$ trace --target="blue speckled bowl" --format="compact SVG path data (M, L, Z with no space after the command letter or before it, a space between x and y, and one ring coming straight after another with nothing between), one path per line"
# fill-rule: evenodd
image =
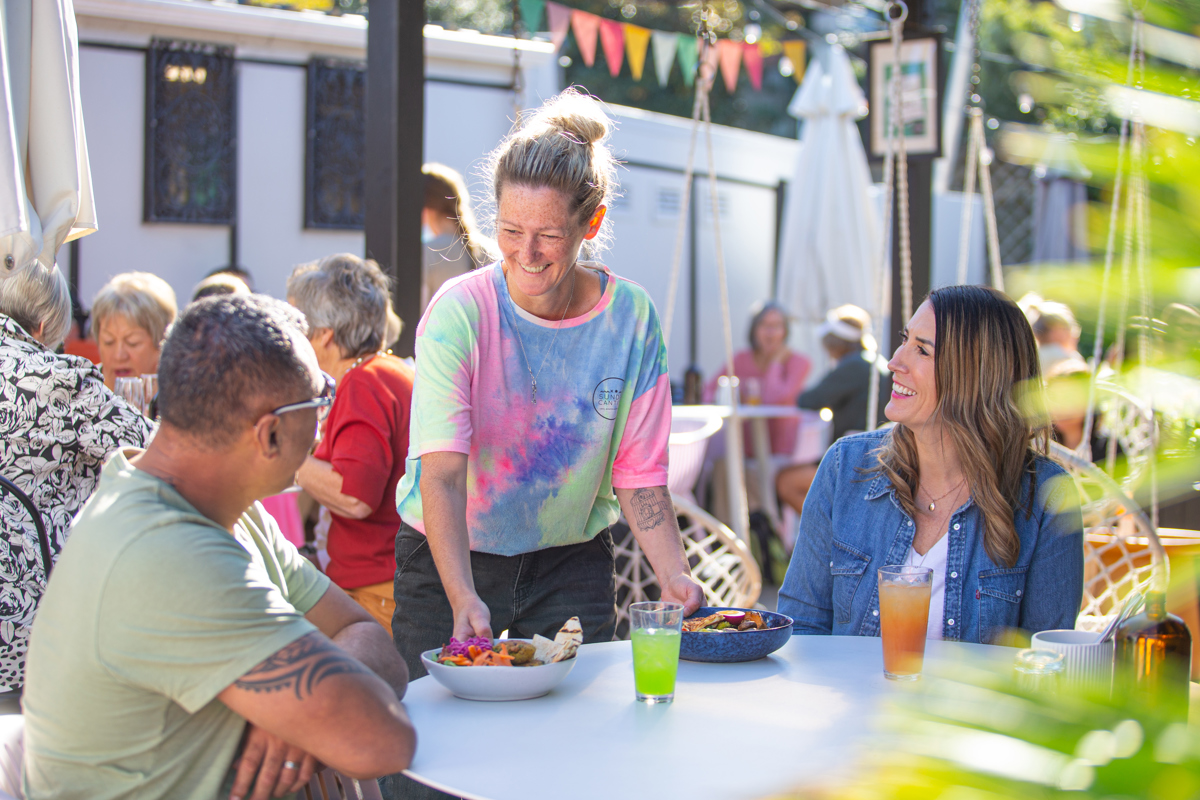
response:
M783 646L792 635L793 619L783 614L755 609L736 609L721 607L701 607L691 617L704 617L722 610L757 611L769 627L764 630L754 630L729 633L683 632L680 649L680 658L688 661L725 663L750 661L762 658Z

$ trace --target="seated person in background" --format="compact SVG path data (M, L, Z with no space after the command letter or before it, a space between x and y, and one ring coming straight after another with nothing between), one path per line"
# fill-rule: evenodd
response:
M320 762L353 777L372 778L408 767L416 740L400 701L408 674L385 631L286 542L255 500L288 487L314 440L317 407L328 404L330 387L318 367L298 312L271 298L247 295L205 299L186 308L162 349L161 428L145 451L119 451L106 463L99 488L76 521L34 624L25 696L24 788L27 798L249 798L264 798L298 790Z
M1035 293L1027 293L1018 303L1029 321L1038 345L1040 367L1043 375L1048 375L1059 363L1074 362L1086 368L1086 361L1078 351L1081 328L1070 308L1062 303L1044 300Z
M808 358L789 349L789 315L781 305L773 301L764 301L753 309L748 335L750 347L734 355L734 372L740 383L740 398L742 403L771 405L793 405L803 388L812 364ZM772 454L787 456L794 450L798 419L769 419L768 426ZM720 376L727 374L724 368L705 388L704 399L707 404L714 401ZM748 422L743 437L746 456L753 456L753 446Z
M849 436L833 444L822 461L802 516L795 551L779 596L779 611L795 618L794 633L877 636L881 631L876 576L878 567L903 564L933 568L933 582L927 636L988 644L1016 627L1030 632L1073 627L1083 592L1083 534L1078 492L1068 474L1045 456L1048 436L1035 341L1024 314L1005 294L983 286L955 286L934 290L913 315L888 366L895 376L885 415L896 424L890 428Z
M332 513L326 547L330 559L324 571L389 631L394 610L395 538L402 522L396 508L396 487L405 470L409 441L409 423L414 371L398 357L382 351L389 305L388 279L374 261L342 253L297 268L287 282L288 301L305 315L319 366L336 381L338 389L316 451L306 459L295 477L300 486Z
M871 316L859 307L847 304L832 310L816 332L834 366L818 383L801 394L796 402L800 408L824 412L827 408L832 422L832 440L836 441L849 432L865 430L866 426L872 361L880 371L877 422L885 422L883 410L891 390L891 376L884 370L882 358L877 355L875 342L869 333ZM789 465L778 472L776 478L777 497L798 513L802 511L805 497L817 472L817 463Z
M191 302L212 296L243 294L250 294L251 290L245 281L237 275L229 272L219 272L206 277L197 284L193 291Z
M124 446L142 446L151 433L151 425L139 412L104 386L101 371L88 359L54 353L72 321L68 282L57 267L48 269L36 261L0 282L0 396L13 411L0 413L0 472L31 498L45 523L52 562L63 548L71 521L96 488L102 464L110 452ZM23 682L25 657L30 627L44 590L45 578L36 529L24 511L18 512L10 495L0 492L13 516L3 520L4 537L0 542L4 570L1 584L4 600L0 604L0 686L20 687Z
M133 377L156 373L163 339L177 315L176 295L170 285L156 275L143 272L132 272L116 275L99 291L93 303L91 332L98 344L105 385L112 390L118 377Z

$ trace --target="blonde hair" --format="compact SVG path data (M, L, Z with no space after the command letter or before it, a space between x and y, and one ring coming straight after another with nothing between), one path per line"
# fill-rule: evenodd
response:
M1042 390L1037 348L1029 323L1018 306L1003 293L984 286L951 286L932 291L928 298L935 316L934 374L938 397L934 417L943 427L957 453L973 499L984 516L983 545L992 562L1012 567L1018 560L1020 545L1014 522L1026 477L1030 479L1028 514L1032 513L1034 458L1048 451L1050 428ZM878 465L873 471L881 471L891 480L900 504L915 519L920 470L914 433L898 422L878 451Z
M1059 302L1046 300L1035 293L1031 292L1023 296L1018 303L1031 325L1034 336L1039 344L1045 344L1055 330L1066 330L1074 339L1081 335L1081 327L1069 306Z
M567 197L572 218L579 224L587 224L601 205L610 205L616 189L616 161L607 142L612 126L599 101L574 88L569 88L548 101L535 111L519 118L517 127L488 158L492 196L496 205L508 183L536 188L547 187L560 191ZM607 247L609 224L607 220L596 237L584 242L585 252L591 257Z
M175 293L168 283L154 274L143 272L131 272L116 275L97 293L92 305L92 337L98 341L104 324L109 317L120 315L147 332L157 347L161 345L178 312Z

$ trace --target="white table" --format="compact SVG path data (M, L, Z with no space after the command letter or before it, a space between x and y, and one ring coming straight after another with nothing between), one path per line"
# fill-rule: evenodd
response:
M883 678L881 639L870 637L795 636L783 649L762 660L740 664L680 663L674 704L649 707L635 702L630 642L584 645L575 668L549 696L508 704L459 700L428 676L412 683L404 702L419 735L411 778L470 800L526 800L533 795L589 800L653 797L663 800L735 800L764 797L808 781L829 777L855 757L882 697L905 688ZM1014 649L930 640L927 658L942 658L984 653L1011 663ZM713 769L719 759L745 753L754 768Z
M779 418L800 418L804 412L796 406L780 405L756 405L738 404L737 415L750 423L752 444L758 469L759 493L763 508L776 531L782 531L782 523L778 510L771 459L772 454L767 420ZM726 433L726 468L730 508L735 532L748 542L748 513L743 482L743 453L740 440L741 431L737 430L736 441L730 433ZM733 416L733 409L727 405L672 406L673 419L707 419L713 417L727 419ZM735 426L728 426L729 431Z

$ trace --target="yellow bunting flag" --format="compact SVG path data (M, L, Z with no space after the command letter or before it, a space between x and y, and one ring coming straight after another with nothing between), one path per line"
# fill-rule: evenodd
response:
M790 41L784 41L782 44L785 55L791 63L793 68L793 78L798 85L802 82L805 72L806 44L805 40L794 40Z
M627 23L624 23L624 40L628 62L633 78L637 81L641 80L644 68L647 50L651 37L651 33L649 29Z

